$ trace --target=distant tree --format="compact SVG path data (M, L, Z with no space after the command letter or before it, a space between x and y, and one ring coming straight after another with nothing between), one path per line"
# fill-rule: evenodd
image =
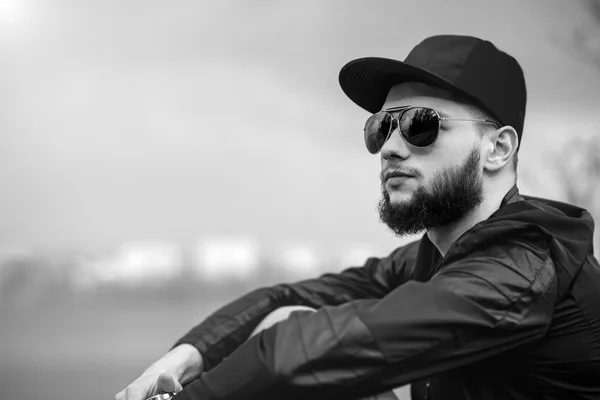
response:
M573 135L573 139L566 148L561 148L556 161L559 179L565 192L565 196L568 201L586 208L590 211L595 218L597 225L600 223L600 126L596 126L591 135ZM597 68L600 74L600 0L580 0L588 16L577 28L560 39L558 43L564 50ZM600 256L600 227L596 227L594 249L596 256ZM565 154L573 155L570 159L565 161Z
M600 70L600 0L579 0L578 2L583 6L588 18L581 22L577 28L563 36L557 37L559 45L565 50L574 56L579 58L595 66Z
M575 137L566 148L561 148L560 153L557 157L561 160L556 164L559 179L562 185L565 195L567 201L585 208L593 215L596 222L596 226L594 238L594 252L597 257L600 255L600 228L598 225L600 222L600 132L593 132L596 134L579 137ZM564 154L568 154L572 155L569 160L565 160Z

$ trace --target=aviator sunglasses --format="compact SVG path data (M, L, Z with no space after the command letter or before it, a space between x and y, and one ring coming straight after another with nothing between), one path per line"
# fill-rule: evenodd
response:
M403 138L411 145L422 148L430 146L436 142L441 126L441 121L465 121L491 123L500 128L499 123L493 120L479 119L459 119L449 118L442 116L436 110L425 107L418 107L406 106L391 109L374 114L367 119L364 130L364 136L367 149L372 154L377 154L382 148L394 131L398 128ZM389 111L399 111L398 117L394 117Z

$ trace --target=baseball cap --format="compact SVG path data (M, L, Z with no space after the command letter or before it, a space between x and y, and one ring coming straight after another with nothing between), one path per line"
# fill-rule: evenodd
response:
M516 130L520 143L523 129L526 107L527 92L523 70L515 58L500 50L489 41L467 35L437 35L426 38L413 48L404 61L375 57L360 58L349 62L340 70L339 82L342 89L352 101L370 113L375 113L381 110L390 89L395 85L406 82L415 81L442 88L466 98L489 113L503 125L510 125Z

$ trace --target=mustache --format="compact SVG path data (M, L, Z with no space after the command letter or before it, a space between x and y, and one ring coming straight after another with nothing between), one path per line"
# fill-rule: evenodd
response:
M390 167L385 169L380 172L380 178L381 182L384 182L392 176L397 175L405 175L417 177L421 176L420 171L414 168L406 168Z

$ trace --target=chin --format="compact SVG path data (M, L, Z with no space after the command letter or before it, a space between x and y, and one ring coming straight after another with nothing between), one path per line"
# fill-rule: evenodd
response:
M387 190L388 195L390 200L390 204L394 205L398 205L403 204L410 202L413 196L413 191L411 190Z

